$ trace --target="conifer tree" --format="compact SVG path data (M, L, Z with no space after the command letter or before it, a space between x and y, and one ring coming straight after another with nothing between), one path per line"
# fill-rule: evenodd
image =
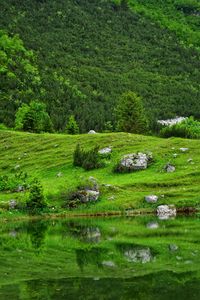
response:
M117 130L122 131L140 134L145 133L148 131L148 122L143 105L142 100L138 95L133 92L130 91L125 93L120 97L116 110L117 122Z

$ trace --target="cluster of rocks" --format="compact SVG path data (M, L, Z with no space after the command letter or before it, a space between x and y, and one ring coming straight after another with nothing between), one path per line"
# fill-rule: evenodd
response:
M151 152L147 153L137 152L139 153L134 153L126 155L122 158L116 169L116 171L121 172L130 172L134 171L143 170L147 169L147 168L152 161L153 159L152 154Z
M88 186L81 188L77 191L72 194L71 196L71 200L78 200L82 203L95 202L99 199L100 195L99 187L95 178L94 177L90 177Z

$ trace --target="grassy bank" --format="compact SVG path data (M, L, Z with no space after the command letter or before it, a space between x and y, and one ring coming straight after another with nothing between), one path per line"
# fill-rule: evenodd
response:
M41 181L49 205L55 213L63 213L67 210L61 209L66 200L67 191L75 189L78 183L92 176L96 178L100 185L111 185L107 187L101 186L101 198L96 204L84 205L69 213L94 213L114 211L123 211L131 209L137 209L147 211L154 209L159 204L174 204L178 207L188 206L199 207L199 183L200 177L199 166L200 162L199 151L199 141L176 138L164 139L148 136L135 135L126 133L113 133L90 135L78 135L74 136L57 134L35 134L7 131L0 131L0 175L11 175L21 171L26 172L32 178L36 177ZM77 143L80 143L84 149L91 149L94 145L98 145L102 148L108 146L112 146L113 152L110 160L107 160L105 167L96 170L88 171L73 166L73 153ZM119 174L113 173L113 168L122 156L136 151L152 151L155 162L146 170L127 174ZM11 199L15 199L19 202L24 202L27 198L28 192L0 192L0 207L4 207ZM158 204L147 204L144 200L144 195L155 194L160 196ZM173 173L167 173L162 169L169 162L176 166L176 171ZM179 149L183 147L188 147L189 151L183 152ZM60 178L56 175L61 172ZM188 159L193 159L189 162L188 163Z

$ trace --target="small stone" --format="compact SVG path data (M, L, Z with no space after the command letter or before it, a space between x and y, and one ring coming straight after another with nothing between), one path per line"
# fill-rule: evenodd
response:
M175 166L172 165L168 163L164 168L168 174L169 173L175 172L176 169Z
M193 160L194 159L190 158L186 161L189 163L193 162Z
M174 153L173 156L175 158L177 158L178 154L176 153Z
M96 131L92 130L91 130L87 133L90 134L96 134Z
M178 246L174 244L170 244L169 246L169 250L173 252L178 250Z
M97 152L102 155L106 155L111 154L112 150L110 147L106 147L106 148L101 149Z
M148 195L150 196L145 196L145 198L146 202L151 203L156 203L158 200L158 196L154 195Z
M180 148L179 150L182 152L186 152L190 149L188 148Z
M15 199L11 199L9 202L9 208L11 209L15 209L17 205L17 201Z
M62 177L63 175L63 173L62 172L58 172L56 176L57 177Z
M24 190L24 186L20 185L19 185L16 190L16 192L23 192Z
M159 228L159 224L156 222L150 222L145 226L149 229L155 229Z
M102 264L103 266L110 267L116 267L115 263L111 261L103 261Z
M108 196L108 200L112 201L116 199L115 198L114 196L110 196L109 198Z
M16 170L20 169L20 165L18 164L13 168Z

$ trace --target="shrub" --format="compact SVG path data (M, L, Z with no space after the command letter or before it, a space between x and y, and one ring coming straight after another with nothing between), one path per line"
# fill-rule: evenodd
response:
M40 211L47 207L47 202L46 204L45 198L43 193L43 189L39 181L38 180L34 180L30 188L29 198L28 199L26 203L26 207L32 212L35 212Z
M196 139L200 139L200 122L193 119L195 118L191 117L182 122L171 126L166 126L162 128L161 127L160 134L161 136L166 138L174 136L174 137L178 137Z
M100 147L96 146L92 149L88 151L84 151L80 146L78 143L74 152L73 159L73 165L76 166L82 167L86 170L90 170L99 168L103 166L104 165L98 152Z

